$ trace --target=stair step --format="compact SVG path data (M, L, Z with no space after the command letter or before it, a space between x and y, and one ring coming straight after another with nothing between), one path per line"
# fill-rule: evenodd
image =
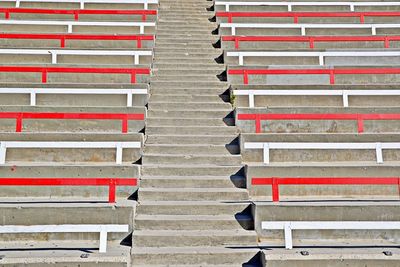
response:
M188 89L195 88L204 88L211 89L209 88L218 89L228 89L229 86L228 83L223 82L203 81L197 81L196 83L185 81L167 81L169 82L161 81L155 81L150 83L151 84L151 88L165 88L163 89L175 88L173 89L182 88Z
M186 94L178 95L156 94L152 94L150 100L156 102L205 102L224 103L222 99L223 98L227 99L228 95L221 96L216 93L215 94L207 95L197 95L191 94L193 95ZM221 118L223 117L218 117Z
M152 87L150 89L150 93L152 94L179 95L209 95L217 95L225 93L227 90L227 88L222 88L224 87L218 88L161 88L158 86L154 87L156 88Z
M238 230L161 230L138 230L133 232L133 241L136 246L159 247L167 247L174 246L178 247L191 246L213 246L232 245L230 246L257 245L257 236L254 231Z
M227 166L241 164L242 159L240 155L222 155L216 154L200 155L193 153L192 155L188 154L153 154L145 153L142 158L142 164L146 165L147 164L179 164L187 166L193 165L196 166L199 164L207 164Z
M231 156L232 154L227 150L226 145L199 144L194 145L194 144L189 145L181 144L146 144L143 152L146 156L147 153L152 154L185 154L192 155L195 153L198 155L209 155L207 154L220 155Z
M219 247L215 246L207 246L205 247L161 247L157 248L151 247L135 247L132 251L132 258L133 266L139 266L142 264L146 264L145 266L152 267L164 267L167 265L173 267L198 267L203 266L218 267L240 267L245 266L250 267L247 265L243 265L255 256L259 251L259 249L242 247L244 248L228 248L224 246ZM157 266L152 264L158 264Z
M148 103L148 108L151 109L155 109L176 110L189 110L187 109L194 110L224 110L229 111L227 110L232 110L232 107L230 103L220 102L163 102L151 101L151 98Z
M137 214L160 215L166 214L171 215L229 215L243 212L249 207L250 203L249 201L241 201L243 202L237 200L228 202L224 201L170 201L172 200L164 201L149 201L141 200L137 208Z
M147 126L178 126L176 127L183 126L226 126L226 124L223 119L210 119L188 118L178 118L180 117L172 118L173 117L167 118L156 118L152 117L154 118L147 118L146 120ZM235 122L233 118L229 118L226 122L231 123Z
M135 219L135 229L138 230L208 230L212 229L219 230L238 230L243 229L242 225L249 225L253 222L253 218L249 215L245 214L240 214L236 215L232 214L233 215L137 215Z
M158 73L152 77L152 82L161 82L166 81L164 82L175 81L190 82L194 83L198 81L203 81L218 82L220 81L216 75L205 75L197 74L194 70L192 75L179 76L181 75L167 75L160 73ZM170 63L174 63L175 61L178 65L179 64L179 60L166 60ZM191 60L184 60L185 62ZM196 72L200 74L201 71ZM203 59L202 62L204 62Z
M184 188L245 188L246 179L242 176L236 175L229 176L179 176L174 177L168 176L169 177L161 176L149 176L141 177L140 186L143 188L151 187L168 188L177 188L175 187Z
M204 200L209 201L216 201L223 200L228 201L233 200L237 201L244 200L248 200L248 193L246 189L232 188L139 188L139 198L143 200L162 201L189 201L191 200L196 201L200 201Z
M150 126L146 128L146 134L150 135L155 134L164 134L168 135L172 134L181 135L195 135L199 134L206 135L222 135L237 134L238 130L234 127L220 126L184 126L180 127L170 126Z
M180 134L174 135L165 134L167 135L157 134L151 134L147 136L146 145L151 144L178 144L176 143L183 144L200 144L198 143L207 144L213 144L217 145L224 144L231 144L229 143L236 144L235 139L237 138L237 134L223 135L184 135Z
M159 109L152 109L147 111L147 119L159 118L157 119L166 118L176 118L180 117L182 119L219 119L222 121L226 116L230 115L230 111L208 110L200 111L186 110L174 111ZM174 97L178 98L182 96L176 95L166 95L165 98L168 99ZM203 96L199 95L194 97L201 100ZM160 95L152 95L152 99L156 96L162 96ZM204 97L207 98L206 94Z
M179 70L191 71L191 75L200 71L207 70L218 70L222 73L225 69L226 70L224 65L218 64L215 63L217 62L207 63L200 63L192 64L184 63L180 64L174 63L158 62L154 62L153 67L153 69L158 70L181 71Z

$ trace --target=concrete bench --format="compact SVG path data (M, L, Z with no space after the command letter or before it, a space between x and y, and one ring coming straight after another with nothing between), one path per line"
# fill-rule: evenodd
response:
M355 11L355 8L362 7L396 7L400 6L400 3L396 2L372 2L374 1L368 2L356 2L348 1L344 2L334 1L328 1L324 2L320 1L306 1L298 2L278 1L274 2L260 1L255 2L253 1L215 1L216 7L221 6L225 7L225 11L230 11L230 7L235 6L241 7L250 6L262 7L263 6L277 6L286 7L289 12L293 11L293 7L306 6L317 7L315 6L326 7L339 6L348 8L349 11Z
M31 33L27 34L21 33L0 33L0 42L3 47L19 47L26 48L27 46L38 47L58 47L63 48L68 47L91 48L107 47L108 48L117 45L118 48L126 47L133 48L141 48L143 47L150 48L154 46L154 35L118 34L114 35L102 34L59 34L55 33L51 34ZM24 40L30 40L28 42ZM54 40L59 42L58 44Z
M107 247L107 236L109 232L115 232L124 233L129 231L129 225L121 225L111 224L107 225L91 224L69 224L67 225L29 225L31 226L23 225L6 225L0 226L0 234L6 234L39 233L100 233L99 253L106 253Z
M393 97L400 96L400 90L376 89L377 90L371 89L366 90L360 89L355 90L347 89L329 89L327 88L322 90L314 89L304 90L306 89L273 89L269 90L257 89L258 90L250 89L247 90L243 88L232 91L234 96L248 96L248 107L252 108L256 106L274 106L278 102L274 101L259 101L260 104L256 105L255 102L255 97L264 98L269 98L273 100L273 97L281 97L287 99L287 101L291 98L295 101L304 98L305 102L312 106L313 105L317 105L322 106L325 101L322 100L328 98L328 99L335 98L335 101L328 101L330 106L340 106L347 107L351 106L349 102L349 98L351 99L359 97L368 97L373 101L370 101L365 104L358 103L358 105L366 106L375 106L377 102L373 100L384 97L392 98ZM314 97L318 102L310 101ZM303 104L297 104L297 106L306 106ZM284 102L282 105L285 106Z
M221 21L226 21L229 23L233 23L234 18L239 18L234 20L237 22L273 22L274 19L286 19L291 20L295 23L299 23L299 19L302 19L303 22L312 22L306 20L309 19L314 20L318 19L318 22L322 22L327 19L338 18L338 22L350 18L352 23L355 17L361 23L365 23L367 18L373 18L374 20L368 22L372 22L376 23L380 22L378 18L393 19L392 23L395 23L397 18L400 16L400 12L382 12L377 11L371 12L224 12L218 11L220 12L216 12L216 17ZM285 21L287 23L291 21Z
M77 61L76 63L84 62L87 64L91 62L90 57L113 57L120 60L120 64L123 64L123 59L129 57L133 59L128 61L130 61L132 65L138 65L141 63L140 59L148 58L147 63L141 62L144 64L150 64L153 55L152 51L148 50L138 50L134 51L122 50L117 51L115 50L81 50L67 49L69 50L54 49L50 50L46 49L0 49L0 56L4 56L3 55L16 57L15 62L17 63L22 61L17 55L51 56L51 64L59 64L59 58L62 57L64 58L70 56L75 59L72 61ZM39 56L36 61L32 60L34 62L42 63ZM112 64L114 62L110 62L110 58L108 58L108 64ZM26 63L32 63L27 60L22 60ZM6 61L10 64L12 58ZM106 60L103 64L107 63Z
M98 120L116 120L121 122L121 133L128 133L128 122L134 120L145 121L145 114L135 113L102 113L72 112L4 112L0 111L0 119L16 119L15 128L15 132L22 132L23 128L24 128L23 123L24 120L55 120L59 121L68 120L91 120L89 121Z
M279 110L276 112L261 113L256 110L244 113L237 111L237 124L242 130L242 132L248 132L247 128L238 121L251 122L254 126L254 133L263 133L262 128L268 127L268 124L271 124L275 121L285 121L283 122L293 121L293 124L297 124L302 125L302 121L308 124L312 123L315 121L319 121L323 122L332 121L340 125L341 122L349 121L352 125L356 125L357 131L359 133L364 133L364 122L370 122L374 125L382 121L393 124L400 120L400 113L391 113L390 110L385 110L389 113L376 113L375 110L370 113L353 113L340 110L336 113L323 113L323 109L321 113L306 113L296 112L296 109L292 109L292 113L279 113ZM397 126L392 126L394 130ZM292 129L296 126L291 125ZM262 124L263 120L265 124ZM292 131L296 133L296 130Z
M248 36L221 36L222 43L222 47L226 49L238 49L241 47L244 49L259 49L282 48L283 43L286 49L311 49L318 48L322 49L335 48L382 48L399 47L400 35L378 35L350 36L346 35L320 36L316 35L312 36ZM233 46L229 43L233 42Z
M143 88L133 89L99 88L48 88L41 87L29 88L25 87L19 88L15 87L13 88L0 88L0 95L4 95L3 99L7 101L4 103L0 102L3 105L11 105L17 103L22 106L24 102L21 103L21 98L23 101L23 95L28 95L28 100L27 105L34 106L38 105L38 100L36 99L40 96L46 96L46 95L59 97L61 95L64 97L72 96L83 97L88 96L92 99L97 97L96 105L99 106L101 103L99 96L104 96L107 98L114 96L123 96L126 100L124 106L132 107L134 102L134 97L139 96L147 96L148 90ZM62 98L57 100L49 100L48 102L53 105L66 106L61 102ZM10 97L7 99L6 95L16 95L17 99L13 102ZM77 104L72 105L81 105L77 99ZM44 103L40 101L39 105L44 105ZM110 106L112 102L108 102L108 106Z
M115 9L109 10L87 9L45 9L23 8L0 8L0 13L4 13L5 19L19 19L24 18L24 16L34 15L35 19L46 19L48 15L53 15L53 17L62 19L63 18L70 18L77 21L83 16L95 16L96 20L101 18L103 20L109 19L113 19L113 17L120 16L124 17L129 16L130 21L136 21L131 18L140 17L139 21L143 22L147 21L148 16L157 16L157 10L119 10Z
M355 35L349 30L355 30L359 33L360 32L367 32L364 30L368 30L371 35L375 35L380 34L380 30L394 29L398 34L400 31L400 24L371 24L342 24L338 23L336 24L300 23L242 23L220 23L221 34L240 35L248 35L252 33L249 29L253 30L257 30L258 35L262 35L263 31L261 30L269 30L273 29L276 33L276 30L296 30L293 35L298 35L299 30L301 36L306 36L308 29L312 35L312 30L316 30L321 29L325 32L329 32L329 30L342 30L344 29L349 32L348 35ZM237 29L246 29L238 33L237 34Z
M286 249L293 249L292 230L400 230L400 221L263 221L261 228L271 230L284 230L285 241L285 245Z
M244 142L244 149L263 149L263 160L264 164L270 164L270 150L375 150L376 160L377 163L383 163L383 159L382 150L396 150L400 149L400 143L396 142L374 142L376 143L368 142L361 142L357 143L353 142L340 142L316 142L314 143L310 142L304 143L306 142Z
M320 67L311 68L299 66L292 66L289 68L282 67L272 68L270 67L266 68L264 67L251 66L247 67L229 67L227 73L229 82L236 84L241 80L244 85L249 84L295 84L299 85L310 84L330 84L332 85L336 83L343 84L368 83L372 84L391 83L395 83L400 81L400 68L394 67L371 67L367 66L359 67L355 66L335 67L326 68ZM282 75L284 78L280 78Z
M317 185L331 186L340 185L352 185L350 186L359 185L389 185L396 186L399 190L400 181L400 177L251 177L251 186L259 186L266 185L271 186L272 192L272 202L279 202L279 189L280 185L290 186L293 185L314 186Z
M238 58L238 65L242 66L251 64L264 65L275 65L268 61L271 57L279 61L279 65L311 65L316 63L321 66L328 65L341 65L345 62L339 58L344 58L350 62L346 64L357 65L355 64L365 65L365 58L369 64L376 62L377 65L389 65L393 66L399 62L400 51L229 51L225 53L228 58L226 63L230 63L229 57L233 57ZM315 60L302 62L306 58L317 59ZM251 59L246 65L245 58ZM267 63L263 59L263 57L267 59ZM284 61L289 58L288 62ZM359 62L355 62L357 58ZM2 53L0 49L0 54ZM372 61L368 60L372 59Z
M19 7L23 3L38 3L36 2L45 3L75 3L79 4L81 9L85 9L85 4L143 4L144 9L148 9L149 4L158 4L158 0L60 0L39 0L41 1L33 0L7 0L3 2L15 2L15 7Z
M62 29L66 30L66 33L73 33L75 28L83 27L96 28L102 32L106 29L111 27L116 28L126 28L132 33L133 33L132 29L140 29L137 33L141 34L150 33L144 29L147 28L151 28L154 30L155 26L155 22L121 22L117 21L113 22L99 21L63 21L37 20L0 20L0 25L4 25L2 27L4 32L8 32L12 31L12 27L17 26L22 26L22 28L14 28L18 30L16 31L22 32L18 29L31 29L36 28L40 29L42 28L41 33L44 33L45 29L49 29L49 26L55 29ZM113 31L117 33L117 31Z
M93 142L87 141L0 141L0 164L6 164L7 149L39 149L43 150L50 149L54 150L55 149L75 149L73 150L82 149L82 150L89 149L115 149L116 152L115 157L115 164L122 164L123 160L123 149L133 149L131 148L141 149L142 145L141 142L119 141L97 141ZM78 158L76 155L76 159Z
M7 177L5 178L0 178L0 186L24 186L22 187L39 186L43 187L52 186L77 186L81 187L88 186L94 186L98 187L102 186L106 186L109 188L108 201L110 203L115 203L116 195L116 186L128 186L137 187L137 178L82 178L84 177L76 178L25 178L13 178Z
M138 65L134 67L127 68L105 67L96 65L95 67L82 67L77 64L75 65L70 64L60 65L56 67L50 66L9 66L11 65L4 66L0 66L0 79L4 79L2 81L25 82L37 80L37 72L40 74L42 83L63 81L65 79L69 81L72 77L77 82L82 82L89 78L93 78L93 75L96 74L104 78L95 80L98 83L103 83L101 79L109 80L111 75L116 77L129 75L130 83L134 84L138 82L147 82L151 71L149 67ZM118 79L117 78L113 81L115 82L123 83L129 80L128 79L122 78ZM35 75L29 75L26 73L35 74ZM142 77L136 77L140 75Z

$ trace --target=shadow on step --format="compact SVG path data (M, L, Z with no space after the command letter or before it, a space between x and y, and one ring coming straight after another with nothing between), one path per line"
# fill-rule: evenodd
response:
M251 231L254 230L254 219L252 213L252 205L249 205L243 210L242 211L235 214L235 218L243 229Z

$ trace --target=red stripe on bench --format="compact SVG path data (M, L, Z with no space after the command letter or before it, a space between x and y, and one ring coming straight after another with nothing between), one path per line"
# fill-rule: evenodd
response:
M131 83L136 83L136 74L150 74L150 68L96 68L74 67L36 67L14 66L0 66L0 72L36 72L42 74L42 83L47 83L47 73L87 73L110 74L131 74Z
M131 40L137 42L137 48L142 48L142 41L146 40L147 41L154 41L154 35L103 35L81 34L31 34L9 33L0 33L0 39L36 39L43 40L47 39L50 40L60 40L60 47L64 48L66 40L105 40L109 41L120 40L127 40L127 41Z
M243 84L249 84L248 77L250 75L325 75L329 75L330 79L330 84L335 84L335 75L350 75L373 74L400 74L400 68L347 68L349 69L341 68L337 68L333 69L232 69L228 70L228 75L243 75Z
M144 120L144 114L130 114L108 113L59 113L61 112L53 113L47 113L39 112L41 113L29 112L0 112L0 119L16 119L16 132L22 132L22 123L23 119L55 119L62 120L66 119L69 120L73 119L84 120L122 120L122 133L128 133L128 120Z
M357 121L358 131L360 133L364 132L363 122L366 120L400 120L400 114L348 114L344 113L338 114L274 114L263 114L257 113L255 114L238 114L238 120L254 120L255 122L256 133L261 133L261 121L264 120L353 120Z
M14 13L25 14L44 14L55 15L59 14L64 15L73 15L75 20L79 20L79 15L142 15L142 21L146 21L147 15L157 15L157 10L101 10L81 9L83 10L77 9L45 9L23 8L0 8L0 13L5 13L5 19L10 19L10 15Z
M279 185L397 185L399 189L399 195L400 193L400 177L300 177L272 177L258 178L251 178L251 185L272 185L272 200L275 202L279 201Z
M319 42L384 42L384 48L390 48L390 41L400 41L400 36L396 35L392 36L222 36L222 41L231 41L235 42L235 49L239 49L240 42L308 42L311 49L315 48L314 47L314 43Z
M224 12L220 11L215 13L217 17L228 17L228 23L233 23L233 18L238 17L251 17L256 18L271 17L277 18L286 17L294 19L294 23L298 23L298 18L307 17L357 17L360 19L360 23L364 23L366 17L396 17L400 16L400 12L340 12Z
M115 203L116 191L116 186L137 186L137 178L0 178L0 186L109 186L109 194L108 203Z

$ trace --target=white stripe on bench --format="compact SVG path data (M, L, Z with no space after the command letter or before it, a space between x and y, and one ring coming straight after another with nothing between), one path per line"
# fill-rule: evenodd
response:
M61 148L59 149L66 148L116 148L116 164L122 164L122 152L123 148L141 148L141 142L119 142L121 141L113 142L106 141L102 142L78 142L70 141L72 142L64 141L52 141L48 142L44 141L0 141L0 164L5 164L6 158L6 152L7 148Z
M0 94L30 94L30 106L36 106L36 94L61 94L72 95L76 94L89 95L127 95L127 106L129 107L133 106L133 95L148 95L147 89L84 89L62 88L0 88Z
M68 224L64 225L34 225L30 226L12 225L6 225L0 226L0 234L7 234L30 233L100 233L100 237L99 250L100 253L105 253L107 249L107 236L109 232L122 232L124 233L129 231L129 225L105 224Z
M155 27L155 22L108 22L98 21L94 22L82 21L54 21L32 20L0 20L0 25L37 25L42 26L40 25L53 26L67 26L67 32L72 34L73 30L73 26L86 26L119 27L139 27L140 31L140 34L144 34L144 27Z
M57 55L74 55L97 56L130 56L134 57L134 61L132 62L136 65L140 63L139 58L141 56L152 56L152 51L143 51L139 50L135 51L120 50L56 50L34 49L0 49L0 54L15 54L20 55L18 54L31 55L52 55L52 64L57 64Z
M15 2L15 5L17 8L20 7L20 3L27 2L33 2L38 3L36 2L49 3L80 3L80 8L83 9L85 8L85 3L107 4L142 4L144 5L144 9L148 9L148 5L151 4L158 4L158 0L5 0L5 2Z
M255 104L254 103L254 96L342 96L344 108L349 106L348 99L349 96L400 96L400 90L234 90L233 93L235 95L247 95L249 100L249 107L253 108Z
M292 230L400 230L400 221L263 221L261 224L261 228L264 230L284 230L285 241L285 245L286 249L293 249L292 238Z
M377 163L383 163L382 149L400 149L400 143L388 142L381 143L379 142L373 142L351 143L323 143L287 142L244 142L244 149L263 149L263 161L266 165L270 163L270 150L273 149L300 150L313 150L317 149L322 150L376 150L376 159Z
M383 29L396 28L400 28L400 24L312 24L308 23L300 24L283 23L279 24L273 23L220 23L220 28L231 28L231 35L236 35L236 28L242 28L273 29L301 29L301 35L304 36L306 35L306 29L371 29L371 34L376 36L376 29L382 28Z
M298 52L292 51L283 52L275 51L277 52L263 51L248 51L250 52L243 51L233 52L227 52L228 57L239 57L239 65L244 65L244 57L319 57L319 65L324 65L324 57L393 57L400 56L400 51L328 51L318 52L308 51Z
M400 6L400 2L286 2L288 1L282 2L242 2L220 1L215 1L215 5L220 5L225 6L225 10L228 11L230 6L287 6L288 12L292 11L292 6L348 6L350 9L350 11L355 11L354 7L361 6Z

